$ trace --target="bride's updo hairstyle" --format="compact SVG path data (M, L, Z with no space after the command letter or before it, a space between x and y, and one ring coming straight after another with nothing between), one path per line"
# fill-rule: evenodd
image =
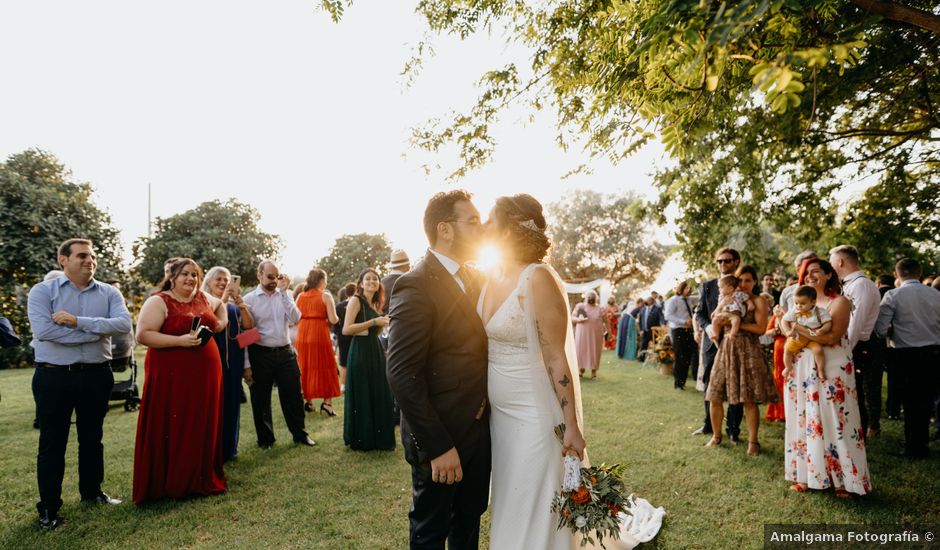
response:
M540 263L544 261L552 242L546 234L546 222L541 204L533 197L527 194L518 194L511 197L505 196L497 199L493 211L493 216L500 229L508 230L509 234L504 244L505 248L504 253L511 258L524 263Z

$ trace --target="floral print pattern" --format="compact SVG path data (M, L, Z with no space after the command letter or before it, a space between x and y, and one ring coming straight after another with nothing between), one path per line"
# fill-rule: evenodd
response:
M805 484L812 489L823 489L843 487L849 492L861 495L869 493L871 489L865 446L861 430L858 401L855 383L855 371L848 342L844 337L839 346L824 348L826 360L825 370L826 380L822 382L817 376L812 353L804 350L795 357L793 374L786 380L785 397L786 414L785 475L788 481Z

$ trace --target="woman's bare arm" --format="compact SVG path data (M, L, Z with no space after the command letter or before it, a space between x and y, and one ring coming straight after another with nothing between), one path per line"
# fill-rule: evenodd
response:
M540 348L547 373L563 414L566 430L563 444L567 449L574 450L582 459L585 442L578 426L574 390L570 376L571 370L565 351L565 344L568 327L568 316L564 300L551 274L542 269L536 269L532 276L532 300Z
M766 330L768 322L768 309L765 300L759 296L754 296L751 300L755 309L755 323L741 323L739 329L757 335L763 335Z
M136 334L136 338L139 343L151 348L186 347L193 347L202 343L199 338L187 334L175 336L161 333L160 331L167 316L166 306L162 299L157 296L152 296L143 304L138 318Z
M337 314L334 300L331 294L324 292L322 295L322 299L325 306L326 307L327 317L330 324L335 324L339 322L339 319Z

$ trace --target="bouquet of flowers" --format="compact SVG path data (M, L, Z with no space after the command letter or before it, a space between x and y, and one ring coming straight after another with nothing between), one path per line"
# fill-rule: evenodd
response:
M661 363L667 365L672 365L675 360L675 356L671 340L668 333L663 335L656 340L654 350L657 360Z
M626 467L618 464L610 466L603 464L595 467L583 468L577 456L566 456L565 461L565 478L561 489L553 498L551 510L559 514L557 529L567 528L573 533L581 533L581 546L585 546L589 543L594 544L594 537L604 547L603 541L605 537L619 538L621 517L620 512L629 506L622 477ZM562 440L564 432L564 423L555 428L556 435Z

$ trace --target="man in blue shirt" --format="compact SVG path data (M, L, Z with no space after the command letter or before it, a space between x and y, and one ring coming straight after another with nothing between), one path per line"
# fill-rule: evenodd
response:
M906 258L896 262L895 275L900 282L898 288L888 290L882 299L878 316L873 333L884 338L892 327L891 339L894 344L893 355L901 375L902 385L901 395L904 411L905 448L898 456L915 459L929 456L929 431L931 406L940 385L940 310L940 293L920 282L922 271L920 263L913 259Z
M65 464L65 455L73 409L76 415L79 449L79 488L82 501L99 504L119 504L121 500L113 499L101 491L104 470L102 436L103 424L114 379L110 368L112 335L125 333L131 330L131 319L123 297L117 289L93 279L97 264L92 242L84 239L69 239L58 248L58 259L65 276L39 283L29 291L28 314L33 334L36 366L32 383L40 428L37 472L40 500L37 505L40 528L53 529L63 520L57 513L62 504L61 495Z

